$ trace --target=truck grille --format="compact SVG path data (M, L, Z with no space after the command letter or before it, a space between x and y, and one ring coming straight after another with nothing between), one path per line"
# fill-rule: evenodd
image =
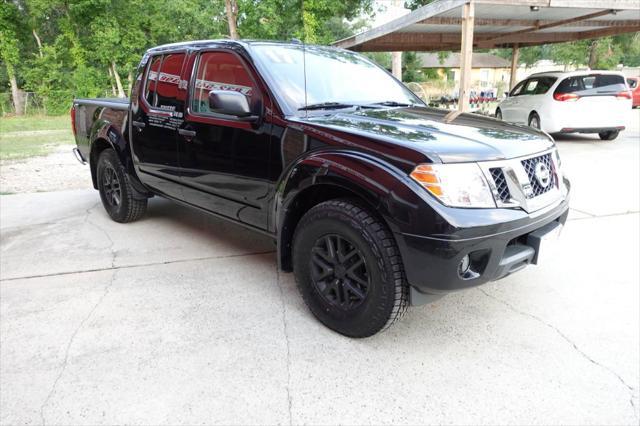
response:
M530 194L527 194L527 198L533 198L543 194L555 187L556 183L556 176L550 153L538 157L522 160L522 164L528 177L532 190ZM546 167L549 172L549 183L545 186L540 182L536 176L536 168L538 163L542 163Z
M490 172L495 184L497 196L503 202L508 202L510 198L511 198L506 179L503 172L502 168L491 168Z

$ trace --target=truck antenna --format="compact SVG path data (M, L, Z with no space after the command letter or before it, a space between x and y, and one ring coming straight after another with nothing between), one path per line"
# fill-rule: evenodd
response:
M305 117L308 117L308 112L307 105L308 107L307 90L307 85L306 64L306 46L305 42L302 42L303 64L304 87L304 93L305 113Z

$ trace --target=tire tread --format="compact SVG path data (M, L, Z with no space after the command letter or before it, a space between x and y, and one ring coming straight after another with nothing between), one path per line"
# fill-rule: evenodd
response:
M340 198L327 201L318 204L311 208L301 219L294 234L293 241L297 239L300 231L313 220L320 211L334 217L341 216L349 221L351 225L358 230L365 240L369 240L368 233L370 233L376 241L368 241L378 261L379 267L383 274L392 273L386 281L393 283L394 290L393 299L393 306L383 326L376 330L370 330L366 333L354 335L354 337L367 337L387 329L402 318L406 312L409 304L408 297L408 287L405 276L404 268L400 254L394 238L390 231L385 224L365 207L353 199ZM384 267L383 255L391 266L390 270ZM311 306L309 302L305 297L306 305ZM378 251L378 247L382 248L383 252ZM305 293L301 291L303 298Z

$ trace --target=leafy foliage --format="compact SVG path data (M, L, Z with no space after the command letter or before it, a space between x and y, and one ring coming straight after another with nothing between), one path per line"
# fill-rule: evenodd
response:
M426 77L423 73L421 67L421 62L416 53L417 52L404 52L402 56L402 81L409 82L422 82L426 80Z
M0 76L1 92L8 90L10 78L15 77L21 89L35 92L44 100L47 113L67 112L72 97L91 97L115 94L118 79L127 91L131 78L144 51L152 46L186 40L225 38L228 31L224 0L0 0ZM242 38L289 40L295 38L322 44L351 35L355 29L362 27L361 14L371 13L372 0L238 0L237 28Z

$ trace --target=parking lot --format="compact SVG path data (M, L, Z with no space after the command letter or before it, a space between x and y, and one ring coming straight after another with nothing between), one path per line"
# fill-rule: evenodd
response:
M603 142L592 136L568 136L558 141L565 172L572 180L572 210L553 259L500 281L448 296L430 305L414 308L394 327L369 339L351 340L328 330L313 318L298 294L292 274L277 272L273 242L249 231L157 198L151 200L147 217L127 226L111 222L100 204L98 193L90 189L1 196L0 369L0 424L361 424L365 423L528 424L639 424L639 389L640 121L637 113L631 126L617 141Z

